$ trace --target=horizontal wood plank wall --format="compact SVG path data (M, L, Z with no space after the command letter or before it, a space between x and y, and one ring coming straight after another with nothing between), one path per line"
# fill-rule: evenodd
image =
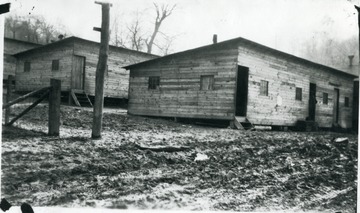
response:
M11 75L15 76L16 70L16 58L11 55L7 54L4 54L4 62L3 75L3 79L7 79L9 75Z
M130 83L128 112L131 114L157 116L196 118L215 119L232 119L234 115L234 90L237 65L237 49L234 47L190 53L186 55L176 56L146 65L138 67L132 69L130 75ZM200 80L202 75L214 75L214 85L213 90L203 91L200 90ZM158 89L152 90L148 89L148 84L149 76L160 76L160 84Z
M339 122L342 127L347 128L351 128L352 100L352 92L353 79L349 76L318 68L310 65L302 64L294 60L278 56L251 48L239 47L239 55L238 57L239 65L249 67L249 86L247 116L251 122L255 124L268 125L294 125L297 120L305 120L308 115L309 99L309 87L310 83L316 83L316 98L318 102L316 105L316 114L315 119L318 123L320 127L331 127L333 122L333 104L334 88L338 88L340 92ZM269 81L268 96L260 96L260 84L261 80ZM296 87L302 88L302 100L295 100ZM328 104L323 103L323 92L328 93ZM277 106L277 98L278 94L282 99L282 106ZM350 103L349 107L344 106L345 97L349 97Z
M148 60L152 59L156 56L149 55L142 53L137 53L133 51L119 50L115 48L109 47L108 66L108 70L105 75L104 90L104 97L123 98L128 98L129 78L129 71L121 68L128 65L137 63ZM82 56L86 58L85 72L85 83L84 88L86 92L90 95L95 95L95 76L97 64L98 63L99 47L98 45L89 45L88 43L76 42L75 44L74 53L75 55Z
M61 86L62 91L69 91L70 87L71 71L73 47L73 43L67 43L60 47L45 50L42 52L37 52L19 57L17 61L16 76L15 75L16 83L16 91L29 91L33 90L50 85L50 78L54 78L58 79L62 81ZM59 60L59 71L52 71L52 60ZM24 72L24 62L28 60L31 64L31 68L29 72Z
M16 70L16 58L11 55L28 50L34 48L41 46L40 44L34 44L25 42L17 41L10 39L5 38L4 41L4 66L3 79L7 79L8 75L11 75L15 76Z

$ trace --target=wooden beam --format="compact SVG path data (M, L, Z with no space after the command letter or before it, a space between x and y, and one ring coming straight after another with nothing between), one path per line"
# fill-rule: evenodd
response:
M42 95L39 99L27 108L13 119L9 122L4 124L7 126L10 126L16 121L32 109L47 97L49 93L49 91L48 91Z
M147 147L136 144L134 144L135 147L141 150L148 150L156 152L174 152L187 151L191 150L191 147L187 146L163 146L151 147Z
M10 102L11 101L12 91L12 87L13 87L12 83L14 79L14 76L12 75L10 75L8 76L7 85L6 102ZM9 123L10 119L11 109L9 106L5 111L5 124Z
M96 31L101 32L101 28L97 27L93 27L93 30Z
M106 5L110 5L108 6L112 7L112 3L107 2L95 1L95 4Z
M0 4L0 14L8 13L10 10L10 3L6 3L4 4Z
M49 98L49 110L48 131L48 135L53 136L59 136L60 124L60 114L61 94L61 81L56 79L50 79L50 83L51 87Z
M73 100L77 106L81 107L81 106L75 94L73 89L71 89L71 93L70 91L71 95L71 98L72 96Z
M40 93L50 89L52 87L45 87L29 93L18 98L5 104L6 105L3 105L2 109L5 109L9 107L26 99L32 96Z
M104 95L103 89L104 91L104 82L105 72L107 65L108 56L109 50L109 34L110 4L101 4L102 8L102 14L101 37L101 41L100 45L99 56L96 72L95 98L93 115L92 138L95 139L100 139L101 137L102 124L103 104Z

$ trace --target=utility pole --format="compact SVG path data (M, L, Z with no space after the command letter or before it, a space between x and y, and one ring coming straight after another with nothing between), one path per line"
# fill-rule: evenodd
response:
M102 7L102 23L100 29L95 27L94 28L95 31L101 31L101 40L99 53L99 57L96 71L95 94L95 99L93 115L92 139L100 139L101 137L102 123L104 95L103 93L104 87L104 79L105 71L107 66L107 62L109 49L109 28L110 6L113 6L109 3L95 1L96 4L100 4Z
M360 7L359 7L355 5L354 5L356 10L358 11L358 26L359 32L358 31L359 34L359 38L358 36L359 42L359 64L360 62Z
M360 62L360 7L359 7L355 5L354 4L356 11L357 9L358 15L358 28L359 32L357 33L359 33L358 37L359 41L359 64ZM359 186L359 185L357 182L356 198L357 196L358 195L360 191ZM358 212L358 206L356 201L355 208L355 212ZM355 167L355 165L354 163L353 170L356 174L357 171ZM359 91L355 91L353 92L355 93L357 92L357 96ZM359 82L357 82L357 87L359 84ZM357 109L358 111L358 102L357 104ZM358 116L358 112L357 111L357 116ZM359 87L356 88L359 89ZM359 100L358 98L357 101Z

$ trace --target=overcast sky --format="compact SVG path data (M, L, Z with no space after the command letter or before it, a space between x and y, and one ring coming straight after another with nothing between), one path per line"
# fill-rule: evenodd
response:
M110 11L112 16L117 15L125 23L130 22L134 16L134 11L139 11L142 15L143 24L149 27L149 31L155 15L152 2L172 4L177 5L173 13L164 23L161 30L171 35L178 35L173 47L173 51L180 51L206 45L211 43L213 34L218 34L218 41L222 41L237 37L242 37L293 54L297 54L303 42L317 35L325 34L336 39L345 39L358 34L357 21L357 14L353 4L360 5L360 0L238 0L121 0L112 0L113 6ZM66 26L73 35L90 40L99 41L99 33L92 30L93 26L101 26L101 7L90 0L13 0L11 12L21 15L34 14L43 16L53 23L60 22Z

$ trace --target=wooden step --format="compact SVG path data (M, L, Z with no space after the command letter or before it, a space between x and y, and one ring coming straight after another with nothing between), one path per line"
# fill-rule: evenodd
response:
M84 90L72 89L71 91L71 95L76 105L80 107L88 106L92 107L93 106L88 96Z
M235 119L239 122L246 122L246 117L244 116L236 116Z
M234 120L234 124L237 129L242 129L247 130L254 129L254 127L250 121L245 117L240 116L236 116Z

